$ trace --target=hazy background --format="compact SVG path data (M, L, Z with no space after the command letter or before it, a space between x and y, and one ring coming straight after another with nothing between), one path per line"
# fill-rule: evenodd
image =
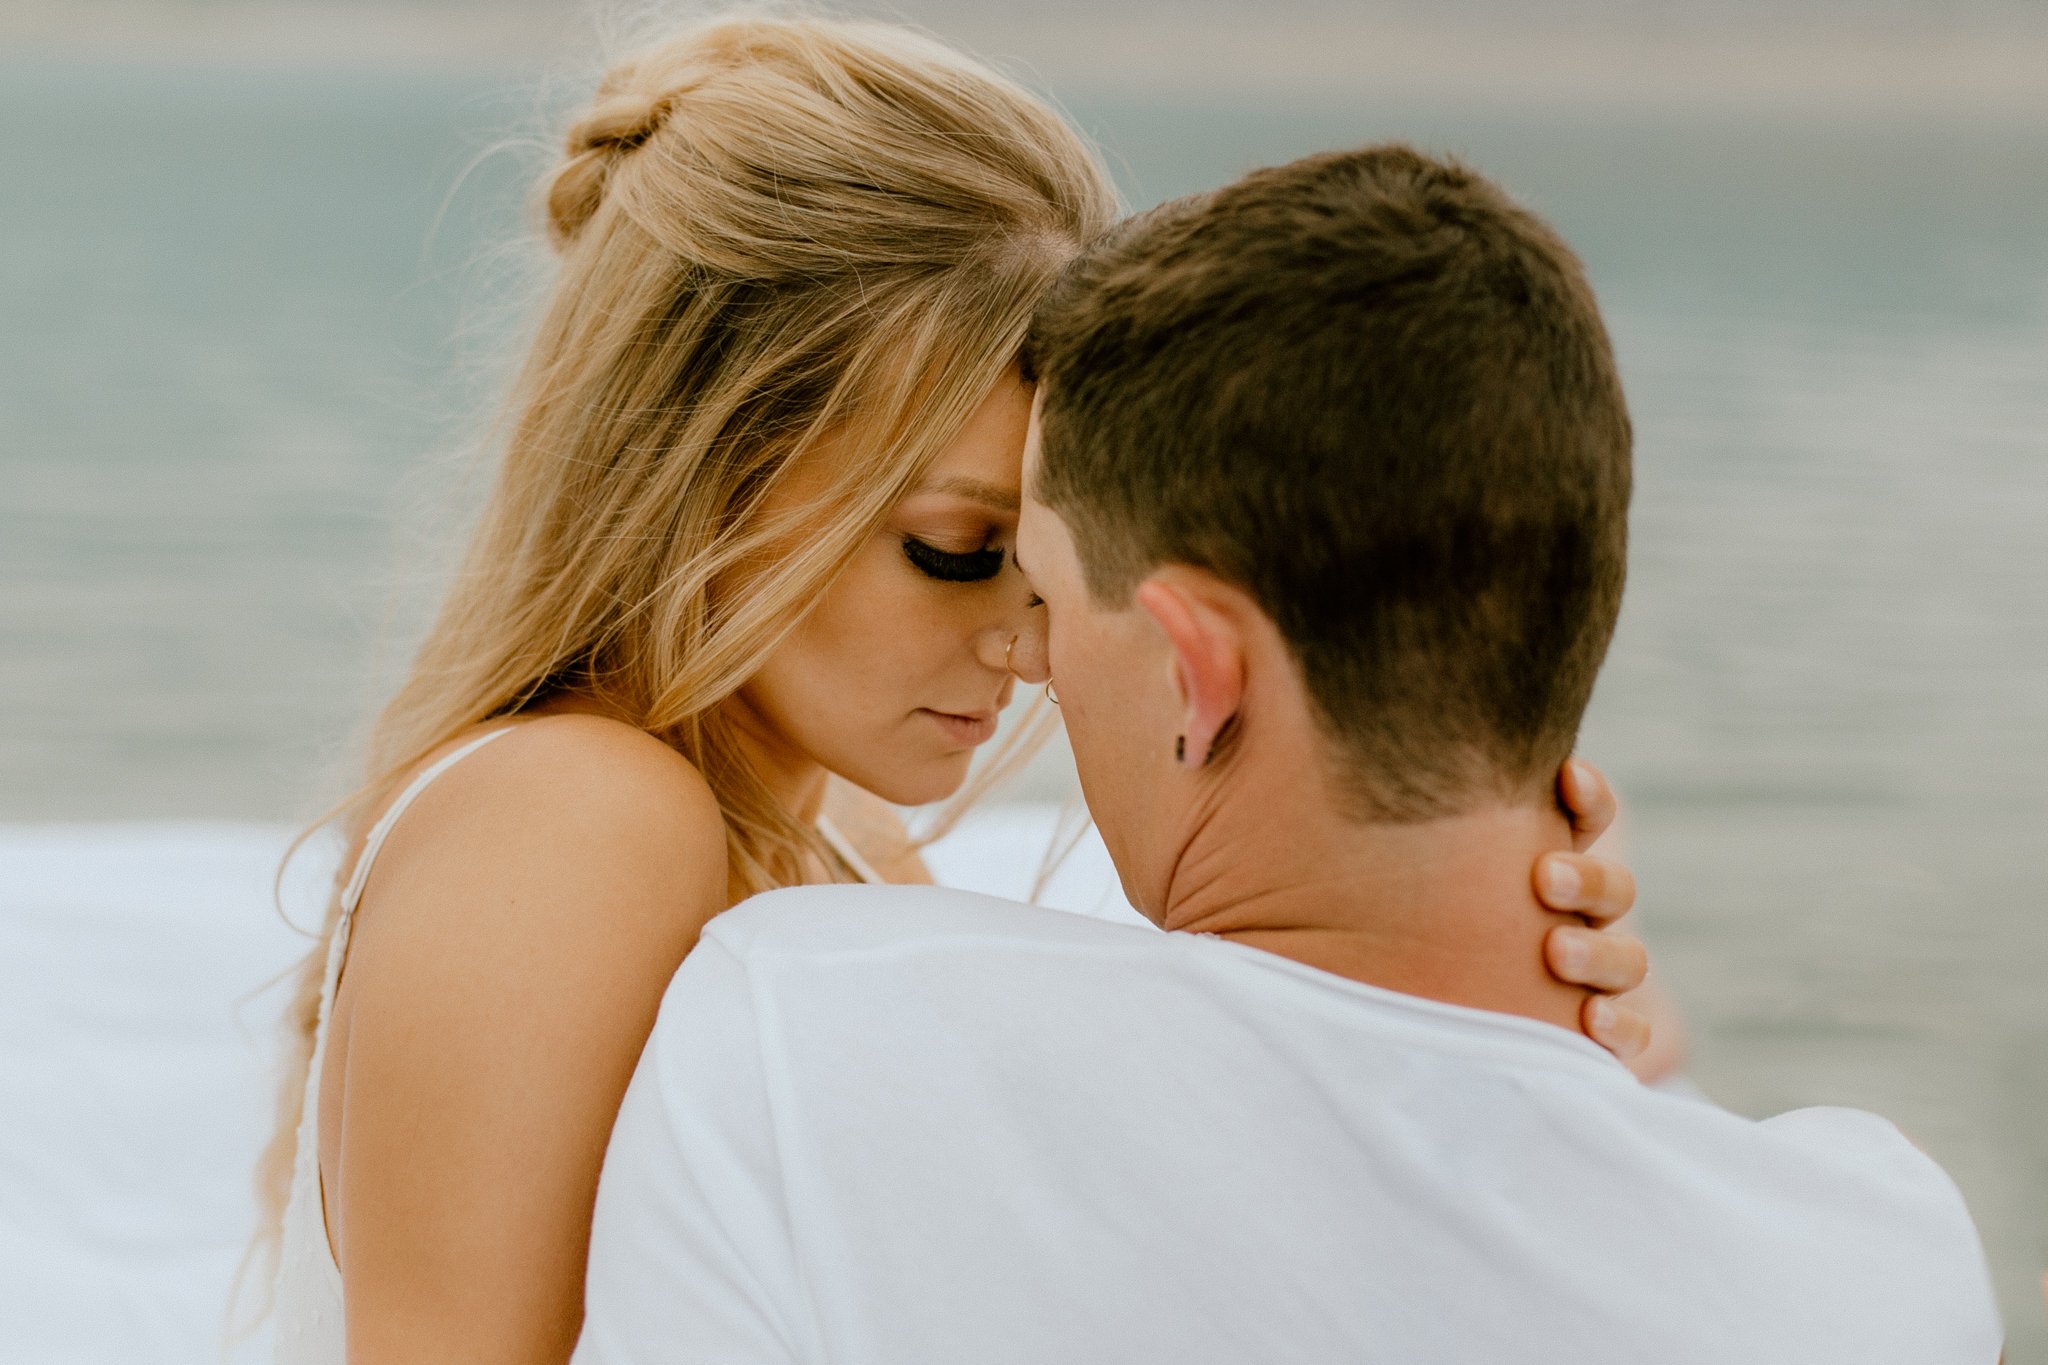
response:
M1465 155L1556 220L1587 260L1615 333L1640 441L1633 582L1583 746L1624 790L1647 938L1695 1024L1695 1076L1718 1100L1751 1114L1822 1101L1871 1107L1901 1122L1949 1168L1970 1198L2000 1277L2015 1363L2048 1360L2038 1278L2048 1261L2048 798L2048 9L2036 3L1813 0L1570 3L1009 5L956 2L892 6L1050 90L1103 145L1134 207L1306 151L1394 136ZM523 238L522 195L548 154L529 137L588 88L600 42L631 27L574 5L0 2L0 822L211 817L274 822L318 810L347 737L405 655L465 505L449 474L480 428L544 267ZM1020 790L1040 798L1065 789L1055 757Z

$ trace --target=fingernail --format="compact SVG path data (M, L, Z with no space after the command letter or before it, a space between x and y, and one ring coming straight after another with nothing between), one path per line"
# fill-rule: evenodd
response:
M1590 1029L1595 1032L1605 1032L1615 1024L1615 1007L1607 997L1595 997L1590 1008Z
M1582 879L1577 868L1570 863L1558 858L1552 858L1543 864L1541 876L1545 897L1553 903L1568 901L1578 896L1582 888Z
M1582 975L1588 966L1589 952L1587 945L1576 935L1559 940L1555 953L1560 973L1575 977Z

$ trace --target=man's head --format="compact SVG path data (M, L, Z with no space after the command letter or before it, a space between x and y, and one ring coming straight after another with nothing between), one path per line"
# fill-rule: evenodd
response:
M1050 657L1089 795L1134 895L1128 856L1143 862L1256 745L1304 735L1318 771L1301 773L1355 821L1423 822L1492 804L1550 801L1556 770L1570 752L1618 611L1624 575L1631 432L1609 344L1580 265L1556 233L1473 172L1398 145L1308 158L1154 210L1122 225L1078 260L1040 310L1027 354L1038 387L1019 555L1052 607Z

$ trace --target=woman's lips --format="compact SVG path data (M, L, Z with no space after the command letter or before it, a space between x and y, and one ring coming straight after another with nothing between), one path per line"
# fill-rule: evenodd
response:
M997 727L997 714L992 711L967 714L950 713L922 707L917 714L932 719L949 738L965 747L979 746L995 734Z

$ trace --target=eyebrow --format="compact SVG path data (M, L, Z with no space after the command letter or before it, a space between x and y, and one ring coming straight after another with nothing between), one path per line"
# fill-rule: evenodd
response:
M921 493L937 493L954 495L976 501L1005 512L1016 512L1021 505L1018 489L1005 487L967 476L956 476L921 486L917 491Z

